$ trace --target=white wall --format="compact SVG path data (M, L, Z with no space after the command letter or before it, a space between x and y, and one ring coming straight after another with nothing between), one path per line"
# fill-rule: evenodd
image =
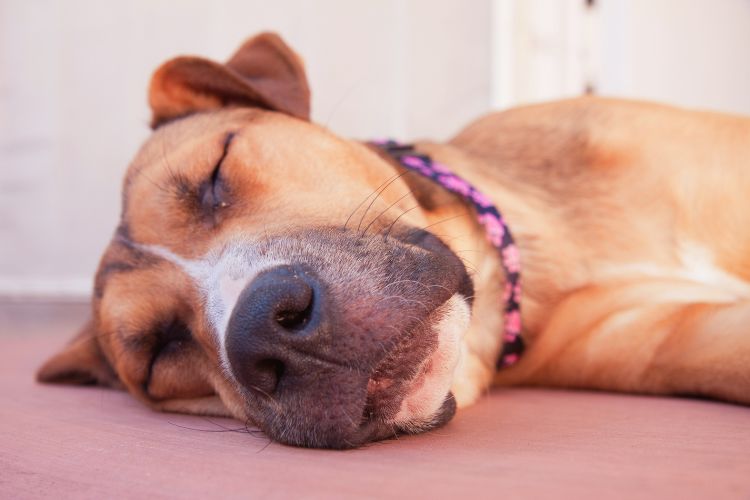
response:
M279 31L305 58L313 90L313 118L342 134L363 138L386 135L409 139L418 136L446 138L471 118L489 109L580 94L588 83L600 93L659 100L677 104L750 114L750 0L596 0L592 10L582 0L0 0L0 295L87 295L96 263L119 217L119 181L136 148L148 134L145 89L152 69L176 54L193 53L224 60L246 36L267 29Z
M493 21L494 72L493 103L497 108L578 95L589 85L599 94L660 101L689 107L708 108L734 113L750 114L750 0L595 0L589 9L583 0L494 0Z
M600 23L599 27L600 53L598 90L603 93L663 101L685 106L714 109L734 113L750 114L750 0L600 0Z
M178 54L193 53L224 60L245 37L262 30L279 31L305 58L313 90L313 118L342 134L363 138L387 135L408 139L415 136L448 137L464 122L489 108L490 91L490 0L472 0L470 10L462 0L222 0L128 0L0 0L0 295L87 295L98 258L115 226L119 211L120 178L137 147L148 134L145 89L152 70L163 61Z

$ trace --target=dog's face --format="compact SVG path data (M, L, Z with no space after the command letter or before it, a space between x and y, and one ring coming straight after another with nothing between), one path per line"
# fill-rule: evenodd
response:
M470 316L472 283L461 260L438 238L422 228L429 223L405 174L363 144L343 140L307 121L309 96L300 62L276 36L262 35L246 43L226 66L188 57L167 63L153 77L150 99L158 127L131 164L124 181L122 220L97 269L92 320L67 349L49 361L39 373L42 380L120 385L151 406L165 410L209 414L229 414L260 426L272 439L291 444L321 447L352 447L399 432L417 432L439 426L451 418L456 406L450 390Z

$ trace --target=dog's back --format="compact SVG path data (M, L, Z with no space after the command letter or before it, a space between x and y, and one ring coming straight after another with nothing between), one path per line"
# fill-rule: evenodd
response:
M250 39L224 64L196 57L173 58L155 72L148 94L156 130L133 162L123 185L123 216L97 271L91 319L73 342L40 368L39 380L123 386L154 409L224 415L255 422L275 440L307 446L352 447L401 432L419 432L446 424L457 407L475 402L492 380L500 351L513 344L517 363L498 372L495 382L566 386L664 394L691 393L750 404L750 218L746 193L750 192L750 122L738 118L614 100L587 98L518 109L482 118L446 144L419 143L415 148L445 165L434 181L399 169L408 157L340 138L310 122L310 93L301 60L277 35L265 33ZM504 215L478 219L471 208L477 200ZM451 168L481 190L466 198L467 182L449 174ZM427 157L409 156L412 167L429 170ZM527 348L521 360L519 333Z
M486 116L471 124L445 146L425 145L426 149L461 170L462 174L491 192L506 214L520 243L524 266L525 322L530 349L528 360L517 369L499 373L498 381L581 386L661 392L665 389L663 370L650 370L670 356L685 360L685 350L704 353L710 358L736 360L738 370L750 353L750 335L737 336L733 342L718 343L726 352L711 354L709 334L740 333L736 323L750 319L750 139L750 120L716 113L688 111L660 105L599 98L579 99L525 107ZM680 370L695 370L696 376L679 375L675 380L696 379L701 372L701 386L669 387L669 391L705 393L711 379L721 379L707 367L712 363L703 357L683 364ZM741 398L736 390L729 398Z

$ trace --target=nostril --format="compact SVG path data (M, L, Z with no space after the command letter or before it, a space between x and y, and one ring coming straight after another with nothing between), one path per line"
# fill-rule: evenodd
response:
M259 392L267 396L274 394L285 372L285 366L283 362L277 359L264 359L255 363L249 386Z
M225 347L232 374L240 384L260 396L269 396L290 390L297 374L303 372L313 350L319 348L325 333L323 312L326 301L325 289L312 271L300 266L282 265L262 272L249 283L238 297L226 328Z
M304 329L309 322L312 314L314 295L310 289L310 291L308 303L302 308L298 307L290 308L284 308L276 313L275 321L283 328L290 331L299 331Z

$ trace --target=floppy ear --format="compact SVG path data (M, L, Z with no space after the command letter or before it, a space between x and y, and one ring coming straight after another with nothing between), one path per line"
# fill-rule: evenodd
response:
M37 380L46 383L57 383L79 385L89 385L94 384L108 386L115 386L119 384L116 374L105 358L100 348L95 332L93 321L89 321L64 349L49 359L37 372Z
M302 61L283 41L279 36L273 33L262 33L245 42L225 65L199 57L178 57L167 62L157 69L151 80L149 92L149 102L153 112L151 126L155 128L167 121L198 111L203 111L233 105L256 107L282 112L309 121L310 111L310 93Z

